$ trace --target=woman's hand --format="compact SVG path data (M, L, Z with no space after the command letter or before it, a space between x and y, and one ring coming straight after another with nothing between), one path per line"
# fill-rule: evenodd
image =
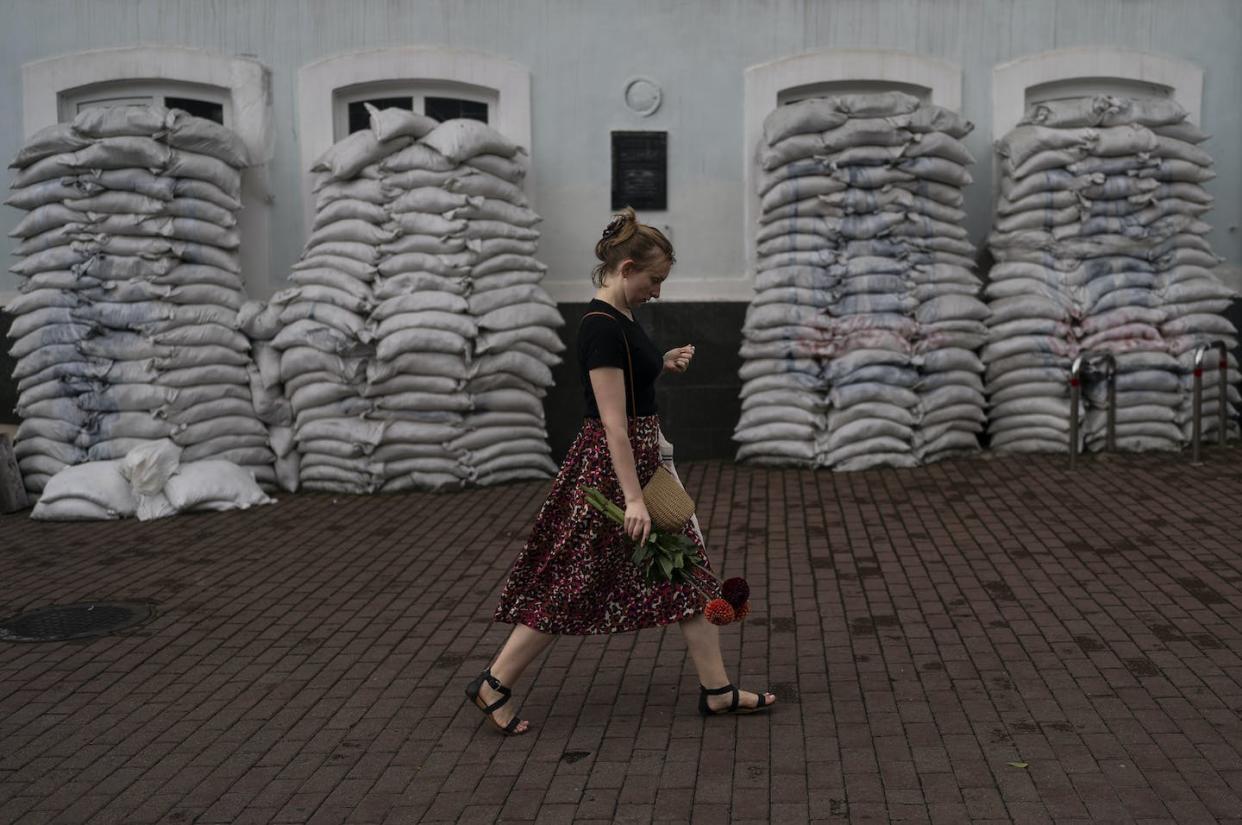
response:
M694 355L695 349L693 345L686 345L669 351L664 354L664 369L669 372L682 373L686 371Z
M626 504L624 519L624 533L640 545L644 544L650 535L652 526L650 516L643 500L641 498Z

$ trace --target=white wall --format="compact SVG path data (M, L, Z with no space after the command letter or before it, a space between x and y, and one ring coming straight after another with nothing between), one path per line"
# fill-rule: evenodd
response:
M738 297L725 287L714 293L712 285L744 275L743 78L747 67L806 51L827 48L882 48L918 53L961 66L963 112L978 125L966 143L980 160L989 155L992 67L1024 55L1071 46L1109 45L1162 53L1198 64L1205 70L1202 126L1217 137L1205 146L1216 158L1219 177L1207 186L1217 197L1211 242L1234 266L1242 263L1242 34L1242 4L1233 0L800 0L628 0L625 4L595 0L253 0L58 0L5 0L0 5L0 98L11 117L0 119L0 157L13 157L22 142L20 66L34 60L81 50L141 44L190 46L255 58L270 70L275 142L270 172L273 195L270 289L278 288L304 242L299 174L297 75L300 67L344 51L406 45L442 45L479 50L520 63L531 71L533 163L539 170L533 196L545 220L540 257L551 266L549 279L563 300L588 297L591 250L609 211L609 131L616 128L669 130L669 212L645 217L671 226L678 253L677 277L699 281L692 292L673 297ZM643 118L624 107L624 82L637 74L651 77L663 87L663 105L653 117ZM981 242L989 222L990 164L979 163L967 203L972 241ZM21 213L0 207L0 236L12 229ZM16 279L0 273L0 292L15 289Z

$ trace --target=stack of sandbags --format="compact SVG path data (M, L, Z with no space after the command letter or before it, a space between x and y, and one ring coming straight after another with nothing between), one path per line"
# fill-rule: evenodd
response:
M547 267L534 258L540 234L536 226L542 219L531 209L519 186L526 173L517 146L483 124L469 119L444 122L422 141L454 165L447 189L465 202L455 208L454 217L464 219L465 257L469 262L467 307L478 336L471 341L471 364L465 389L470 399L469 413L462 423L464 433L453 442L472 481L482 486L520 479L543 478L556 473L557 467L550 457L542 400L553 381L551 368L560 363L564 345L555 331L564 323L552 297L539 285Z
M905 148L899 169L914 176L913 181L896 185L913 193L906 221L892 230L899 260L910 262L911 295L919 302L913 314L918 325L913 338L919 376L917 388L919 413L912 440L915 457L920 464L979 450L978 436L986 422L985 399L981 377L984 367L977 353L986 341L988 309L979 298L981 283L975 273L975 251L962 224L965 219L963 189L973 181L966 167L975 161L961 141L974 125L944 110L924 106L912 114L909 127L915 141Z
M311 489L358 493L412 489L453 489L468 483L492 483L519 476L499 474L511 468L544 477L555 470L547 456L546 431L539 397L552 380L547 365L562 346L551 329L562 321L538 283L546 269L531 257L538 234L518 184L524 174L515 146L484 124L470 120L436 121L401 110L371 110L371 127L337 143L316 164L316 220L306 251L290 278L298 285L273 297L283 328L272 343L281 353L281 373L294 414L294 434L302 459L301 483ZM535 350L546 355L541 374L528 369ZM505 467L506 448L517 450Z
M378 268L381 260L398 259L404 250L391 246L400 235L387 207L397 196L381 179L385 174L378 164L390 156L403 158L402 152L434 127L434 122L410 114L401 133L378 138L374 129L360 131L337 143L316 162L316 218L304 253L289 278L296 285L273 296L271 304L282 327L272 344L281 354L281 374L294 416L294 436L301 459L300 481L307 489L364 494L380 490L385 482L385 453L376 455L391 419L380 418L375 395L385 395L387 376L375 372L376 334L368 325L374 308L398 292L389 293ZM410 382L451 399L464 375L464 347L455 355L444 355L458 375L440 379L424 374L407 376ZM403 336L386 326L381 331L386 362L392 363ZM410 331L409 337L446 338L437 328ZM419 279L419 286L437 282L434 273ZM378 320L397 314L388 305ZM453 430L444 428L436 434L451 438Z
M22 296L7 308L16 316L11 331L22 422L17 438L27 488L38 492L60 468L84 461L116 459L148 440L170 437L185 450L185 460L224 459L246 467L267 484L275 480L266 429L254 412L247 369L252 365L247 339L235 330L237 311L243 300L236 222L246 152L236 134L214 123L159 106L84 110L72 123L54 125L34 135L11 165L18 169L7 203L30 212L10 234L23 239L13 252L23 259L10 269L22 277Z
M247 366L254 410L257 418L267 426L269 443L275 456L274 472L277 486L289 492L297 492L301 456L295 450L292 427L293 419L292 407L286 396L281 370L281 353L270 343L280 329L277 315L268 302L248 301L238 311L237 324L239 329L249 340L253 362Z
M959 140L972 127L948 111L897 92L812 99L779 108L766 119L760 157L761 227L757 236L756 291L744 325L742 415L735 433L740 461L856 469L878 466L907 466L976 448L983 415L976 354L986 309L975 297L980 283L971 272L974 252L962 227L962 187L969 183L969 154Z
M989 428L994 448L1013 451L1063 451L1068 449L1069 388L1067 368L1078 354L1111 353L1117 364L1117 444L1123 450L1180 449L1189 431L1190 365L1197 345L1222 336L1233 346L1234 327L1220 315L1232 295L1208 269L1219 263L1203 236L1211 228L1199 219L1212 202L1200 184L1213 176L1210 157L1195 145L1206 138L1171 100L1093 97L1033 105L1020 125L997 143L1002 175L997 222L989 240L997 262L985 293L992 301L990 343L984 352L991 409ZM1085 442L1090 450L1104 447L1106 388L1103 381L1088 382Z

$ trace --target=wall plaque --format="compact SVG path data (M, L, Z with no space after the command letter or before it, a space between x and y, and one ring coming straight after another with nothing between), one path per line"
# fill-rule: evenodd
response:
M612 171L611 208L615 210L630 206L637 210L667 210L667 131L615 131L610 134L612 138Z

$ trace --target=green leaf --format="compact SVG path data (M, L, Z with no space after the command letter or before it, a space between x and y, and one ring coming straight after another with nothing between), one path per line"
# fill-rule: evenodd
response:
M660 566L664 573L665 579L671 581L673 569L672 563L665 557L660 557L659 562Z
M1008 762L1007 765L1017 768L1022 768L1024 769L1028 767L1028 763L1015 761L1016 762Z

